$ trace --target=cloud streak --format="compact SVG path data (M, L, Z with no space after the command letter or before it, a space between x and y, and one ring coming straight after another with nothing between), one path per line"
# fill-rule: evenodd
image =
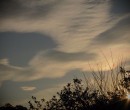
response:
M30 18L34 18L32 19L43 17L43 16L45 17L46 16L55 9L55 7L62 1L58 0L52 0L46 1L46 0L44 1L40 0L42 1L33 0L29 1L23 0L9 0L11 1L5 0L1 0L0 3L0 12L1 14L0 19L6 19L24 17L29 19Z
M124 18L118 22L118 23L108 30L100 34L96 37L94 38L92 42L94 43L92 44L91 45L95 44L98 45L114 45L121 44L125 44L129 45L130 39L129 37L130 35L129 31L130 27L130 16L129 16L125 18Z
M20 88L23 90L26 91L32 91L36 89L36 87L33 87L25 86Z

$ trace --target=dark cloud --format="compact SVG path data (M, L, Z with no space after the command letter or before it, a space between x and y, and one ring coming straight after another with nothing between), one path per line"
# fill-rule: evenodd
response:
M120 15L130 13L130 0L112 0L110 1L111 3L111 8L110 12L115 15L115 14Z
M62 62L66 62L67 60L67 62L72 61L79 61L77 60L81 61L79 60L83 61L86 60L84 61L89 60L90 60L94 59L97 55L95 53L91 53L79 52L75 53L77 52L73 53L61 52L62 51L50 50L52 51L48 51L43 54L43 55L45 58L53 60Z
M104 45L119 44L128 43L128 44L130 43L130 39L129 34L130 36L129 32L130 26L130 17L126 17L128 18L125 18L118 22L115 26L108 30L102 33L96 37L94 38L92 42L94 42L90 45Z
M14 17L21 17L28 18L28 17L30 18L31 16L31 19L38 17L44 16L44 17L53 10L54 10L54 7L58 5L61 1L62 0L50 0L46 1L34 0L29 1L23 0L0 0L0 18L2 19Z
M2 18L9 17L23 14L24 11L27 10L27 7L24 7L23 4L21 4L19 0L1 0L0 3L0 14L1 12L0 16L1 18L4 17Z
M37 54L38 52L43 51L49 49L55 48L58 45L53 41L54 40L50 38L50 36L37 33L34 32L30 33L24 33L8 32L1 32L0 35L0 56L1 60L3 58L8 58L10 63L13 65L22 66L26 66L29 60Z

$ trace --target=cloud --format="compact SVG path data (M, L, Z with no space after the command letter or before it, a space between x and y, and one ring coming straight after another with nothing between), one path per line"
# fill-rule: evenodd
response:
M18 104L26 104L27 101L31 100L31 96L36 96L37 98L37 95L39 99L44 96L48 101L49 97L50 99L52 95L56 94L56 92L62 89L63 85L63 83L66 84L67 82L71 82L74 77L75 76L79 78L80 74L82 77L81 71L79 70L74 70L72 71L71 71L64 76L66 77L54 78L44 78L36 80L20 82L19 81L15 82L17 81L12 81L8 80L3 82L1 87L0 88L0 105L5 103L10 102L15 105ZM21 90L21 87L36 87L36 89L32 91L27 91ZM28 78L30 77L28 76L27 76ZM15 96L15 100L14 98Z
M16 18L14 17L7 19L3 19L1 23L0 31L3 31L2 36L6 34L10 34L10 36L14 36L16 40L20 39L20 41L16 44L19 48L19 44L22 42L23 45L26 52L16 49L19 54L14 56L19 57L15 61L15 67L19 66L17 62L25 62L22 64L29 64L20 70L18 70L13 66L14 71L18 72L18 74L10 78L15 81L19 81L36 80L45 77L53 78L60 77L64 76L67 72L76 68L87 69L86 67L87 61L97 61L98 56L99 52L96 50L100 48L105 50L110 43L113 48L117 44L121 44L123 39L123 43L129 42L129 37L125 33L129 27L129 18L125 18L120 21L118 21L122 18L117 18L116 20L111 18L110 9L111 2L103 1L105 2L98 2L94 0L92 1L80 0L82 1L76 0L67 0L60 4L59 0L40 1L32 0L30 7L27 1L26 2L21 0L17 1L13 0L17 3L8 4L6 1L1 1L5 4L7 4L11 7L16 4L21 3L22 8L24 11L23 6L24 6L28 16L18 15L16 13ZM45 11L50 15L46 18L41 19L38 17L35 19L32 18L28 19L27 17L29 17L31 12L27 9L33 8L31 9L36 9L35 11L40 15L37 7L43 7L45 9L44 7L48 7L47 9L52 11ZM33 54L30 56L29 54L29 59L20 53L25 53L26 56L30 51L30 46L34 46L32 50ZM32 38L26 36L31 36L35 35L40 37L38 42L36 36L32 36L35 41L27 42L26 41ZM39 47L38 45L39 40L44 44L47 44ZM12 65L14 61L9 60L11 64L7 67L12 69ZM55 10L51 9L51 5L56 5ZM35 47L32 43L37 41ZM119 37L124 34L127 36L125 37ZM52 73L52 69L56 73ZM13 32L7 32L11 30ZM10 50L11 46L10 44L9 50ZM16 37L20 36L18 39ZM11 54L10 51L7 52ZM26 61L23 59L26 58ZM3 10L6 8L2 8ZM43 16L44 12L43 10ZM9 56L6 57L9 58ZM11 9L14 10L16 9ZM42 13L42 8L41 11ZM114 36L119 36L117 37Z
M25 17L27 16L23 16L19 18L17 18L5 19L1 21L1 24L0 31L4 31L25 32L36 32L46 34L48 35L58 44L56 48L60 51L67 52L78 52L85 51L88 44L91 40L94 37L110 28L113 24L107 24L110 19L108 15L109 7L109 3L107 2L100 2L98 3L95 1L92 2L88 0L89 1L84 0L78 1L80 0L75 0L69 1L71 0L65 0L67 1L63 1L63 3L59 4L55 10L53 10L54 12L49 14L49 16L45 18L39 19L39 17L35 19L34 20L32 16L29 20ZM101 15L97 14L99 13L103 13ZM45 3L41 3L42 6Z
M18 66L26 67L28 64L28 63L38 52L43 51L50 49L56 48L57 44L49 35L37 33L37 32L24 33L16 32L1 32L0 35L0 54L1 52L0 57L1 59L8 58L9 61L11 65Z
M130 1L128 0L110 0L111 6L110 13L114 15L122 15L129 14L130 12L130 7L129 9L130 3Z
M25 86L20 88L23 90L26 91L32 91L36 89L36 87L33 87Z
M36 1L38 0L25 1L27 0L1 0L0 3L0 10L1 16L0 14L0 19L4 19L17 18L23 17L28 18L34 18L32 19L41 17L45 16L44 17L49 14L49 13L55 9L54 7L58 5L61 1L59 0L50 0L46 1L48 0L41 1L43 0Z
M0 77L1 75L0 79L0 83L3 81L7 80L11 79L10 80L17 74L18 76L19 72L21 72L23 69L22 68L9 65L8 59L1 59L0 62Z
M97 57L97 55L93 53L66 53L58 51L51 50L49 51L42 52L40 53L31 60L29 64L33 69L37 74L33 75L35 76L34 78L38 79L42 77L50 78L63 77L68 71L79 68L84 69L85 69L85 65L87 64L87 61L91 60Z
M6 63L1 64L0 66L1 76L2 76L0 79L1 82L7 80L18 81L28 81L37 80L43 78L55 78L62 77L68 72L72 70L80 68L81 69L86 69L87 62L92 60L96 58L97 56L96 54L92 53L83 53L85 52L79 53L67 53L53 50L49 50L47 51L41 52L35 56L35 57L30 60L29 64L30 65L25 68L26 67L19 67L10 65L9 61L8 64L9 65L3 65ZM3 62L4 59L0 60Z
M44 58L52 61L61 62L69 62L67 63L74 61L88 61L94 59L95 59L96 55L97 54L86 52L77 52L73 53L75 52L71 53L65 52L55 50L51 50L41 53L41 56L46 57Z
M79 68L87 70L86 66L88 61L97 61L98 56L99 52L97 51L97 47L102 48L106 50L108 44L110 43L112 47L116 45L111 42L117 42L122 40L121 36L119 41L115 36L110 38L114 40L109 41L108 37L102 37L107 34L107 36L111 36L111 35L120 33L120 35L123 35L125 31L124 31L129 25L126 26L129 22L128 18L123 20L119 22L120 18L116 20L114 19L111 20L111 15L109 14L110 8L110 2L105 1L103 2L97 2L93 0L93 2L89 1L81 0L83 1L75 0L67 0L57 6L53 13L51 13L47 18L39 19L40 18L32 19L34 18L27 19L26 16L20 15L22 19L17 18L3 19L1 24L0 31L5 31L1 35L10 34L10 36L14 36L16 40L22 39L16 44L19 48L20 43L27 45L29 48L23 47L27 51L25 52L17 49L21 56L22 56L22 60L19 61L20 57L15 61L21 62L25 61L22 53L25 53L25 56L28 52L30 53L30 47L33 46L36 50L31 49L34 53L29 60L26 60L26 64L28 63L27 67L25 67L20 70L13 70L19 73L9 79L16 81L27 81L40 79L44 77L46 78L50 78L63 77L68 71ZM39 47L38 41L36 45L34 46L32 41L28 43L26 39L32 39L22 36L32 36L33 34L40 37L41 44L47 44ZM33 8L39 6L51 4L55 5L56 2L60 2L57 0L51 1L41 1L39 2L33 1L30 7ZM23 5L28 5L25 7L29 7L28 2L22 1L16 1L24 3ZM12 62L9 58L10 64L7 68L12 68ZM18 63L15 63L15 67L19 66ZM37 41L37 39L35 36L32 37ZM119 30L122 25L122 31ZM126 40L124 38L124 43L127 42ZM20 38L16 38L17 35ZM26 11L29 13L31 11ZM30 16L28 13L27 16ZM36 6L34 3L36 2ZM14 32L7 32L12 31Z
M129 16L125 18L124 18L121 20L115 25L111 28L104 32L100 34L92 40L92 44L91 45L99 46L106 45L106 46L109 45L118 45L120 44L129 45L130 39L129 35L130 36L129 30L130 28L130 16Z
M6 65L10 64L9 63L8 59L4 58L6 59L0 59L0 64Z
M25 7L24 7L20 4L19 0L1 0L0 3L0 14L1 12L0 18L4 17L2 18L9 17L9 19L11 15L12 16L18 14L20 15L21 11L22 13L22 9L25 10L26 10Z

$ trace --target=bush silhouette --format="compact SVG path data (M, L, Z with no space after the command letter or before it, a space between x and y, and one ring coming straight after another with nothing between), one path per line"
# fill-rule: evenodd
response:
M113 84L112 87L114 88L110 91L105 89L105 85L104 87L103 84L107 83L106 80L104 80L101 74L99 74L100 72L97 73L93 72L93 76L95 81L98 86L95 86L95 89L93 89L89 86L83 86L82 80L77 78L73 79L73 83L69 83L65 86L63 88L60 92L57 92L57 95L52 97L52 99L48 101L45 101L45 99L41 99L39 102L36 97L32 96L32 101L30 101L28 102L30 107L29 110L113 110L130 110L130 102L127 97L130 87L130 79L129 75L125 75L128 74L128 71L124 71L126 70L122 67L120 67L120 70L118 74L114 77L114 74L111 70L111 76ZM97 76L98 74L100 75L98 76ZM99 77L101 78L98 78Z
M5 104L4 106L0 107L0 110L27 110L27 108L20 105L16 105L15 107L13 106L9 103Z
M37 98L33 96L32 95L32 100L28 102L29 106L29 110L130 110L130 94L129 96L130 88L130 74L129 76L130 71L126 71L122 65L121 67L117 67L118 69L119 70L115 72L114 69L110 69L110 76L109 76L100 69L97 73L93 70L92 69L92 73L94 84L91 84L89 80L84 76L87 86L85 86L82 80L77 78L73 79L73 83L69 83L65 86L63 88L61 91L57 92L57 94L52 97L49 101L47 101L43 98L44 99L37 100ZM27 108L20 105L16 105L15 107L8 103L8 104L5 105L1 107L0 106L0 110L27 110ZM108 85L110 85L111 89L108 88Z

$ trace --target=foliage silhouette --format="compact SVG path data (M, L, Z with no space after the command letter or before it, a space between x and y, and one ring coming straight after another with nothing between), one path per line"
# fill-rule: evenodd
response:
M16 105L15 107L13 106L9 103L5 104L4 106L0 107L0 110L27 110L27 108L20 105Z
M65 86L63 88L60 92L57 92L57 96L53 96L51 100L47 101L44 100L46 99L41 99L39 102L36 97L32 96L33 101L30 101L28 102L30 107L29 110L113 110L130 110L130 101L127 97L128 93L130 89L130 76L125 74L128 74L128 71L125 70L124 67L120 67L119 75L118 73L116 76L116 78L113 74L111 78L115 78L113 81L116 80L113 85L113 89L111 91L109 90L102 90L104 89L102 85L102 83L108 83L104 80L103 79L103 78L101 75L102 78L97 79L97 76L95 80L95 81L100 79L101 80L96 83L103 81L105 81L104 82L97 84L98 86L98 87L96 86L95 89L90 89L92 88L88 86L86 87L83 86L82 80L77 78L73 79L73 83L69 83ZM93 73L93 76L98 75L95 73Z
M98 70L97 74L94 70L92 70L92 74L94 82L94 84L91 84L89 80L84 75L87 86L84 86L83 82L81 79L75 78L72 83L68 83L66 86L65 85L61 91L57 92L57 95L53 96L49 101L47 101L43 98L39 100L37 100L37 98L33 96L32 95L32 100L28 102L29 106L29 110L130 110L130 100L127 96L129 95L130 89L130 71L126 71L122 65L121 67L117 67L118 69L117 73L112 69L110 69L110 78L105 72L104 74L102 68ZM0 107L0 110L27 110L27 108L20 105L15 106L15 107L10 104L6 104L5 106ZM109 81L113 82L109 84L110 86L111 84L111 89L108 89L108 84Z

